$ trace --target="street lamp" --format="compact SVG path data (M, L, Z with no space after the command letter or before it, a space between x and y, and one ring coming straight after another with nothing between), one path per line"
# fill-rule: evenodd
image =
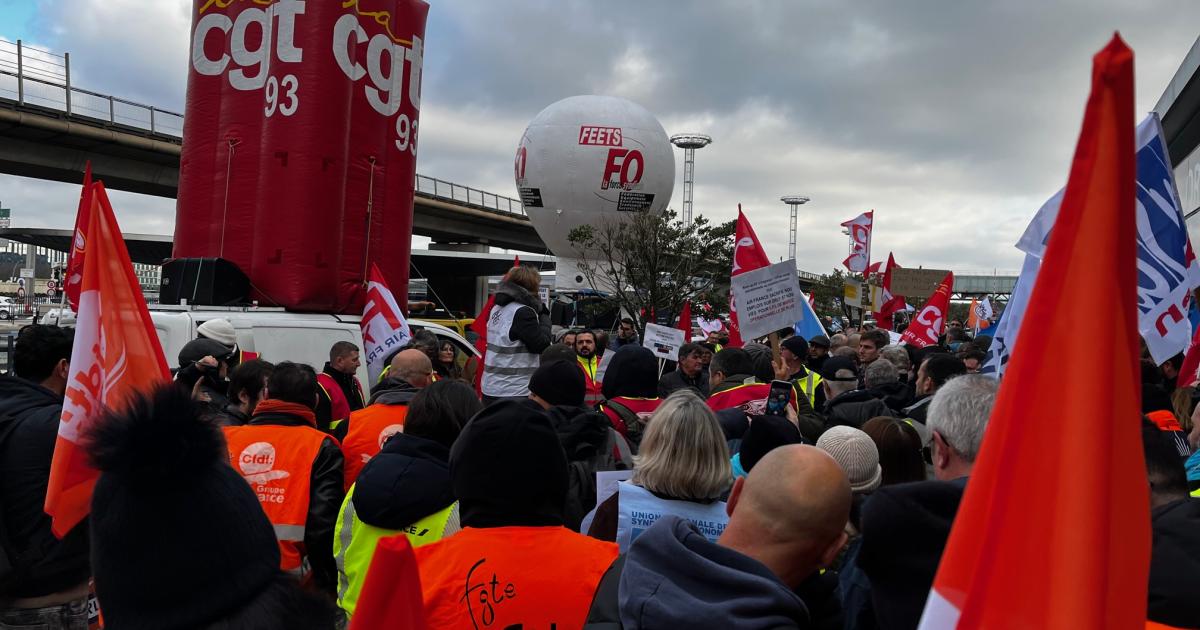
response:
M670 140L675 146L684 149L684 173L683 218L684 225L692 223L694 175L694 156L695 150L706 146L712 142L712 138L706 135L685 133L670 136Z
M781 196L781 201L789 205L790 209L789 240L789 257L794 260L796 259L797 226L798 210L799 206L809 202L810 198L806 196L796 195Z

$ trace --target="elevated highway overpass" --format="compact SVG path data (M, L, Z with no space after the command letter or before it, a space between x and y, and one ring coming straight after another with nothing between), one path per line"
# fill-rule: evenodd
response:
M170 198L177 197L183 124L182 114L75 87L70 81L69 55L58 55L0 39L0 173L78 184L86 163L90 160L95 178L103 180L108 188ZM447 243L470 243L542 253L547 248L528 220L520 200L417 174L414 204L414 233Z

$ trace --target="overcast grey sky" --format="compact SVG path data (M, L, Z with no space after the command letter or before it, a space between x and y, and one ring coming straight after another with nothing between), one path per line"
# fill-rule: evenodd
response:
M640 103L656 114L668 132L709 133L715 143L697 153L695 210L717 222L734 217L740 201L773 260L787 254L788 213L779 196L798 192L813 198L800 212L798 255L801 269L824 272L839 264L847 247L838 224L872 207L876 217L874 259L894 251L899 264L972 270L1018 270L1021 258L1012 246L1037 207L1065 181L1089 86L1091 57L1117 29L1136 52L1137 111L1150 111L1200 31L1200 4L1193 0L933 1L792 2L623 0L457 0L432 3L425 45L419 172L515 197L511 157L526 125L544 106L569 95L593 93L622 96ZM188 0L0 0L0 36L72 53L73 84L182 112L192 3ZM13 225L67 228L71 226L78 187L0 175L0 201L14 209ZM126 232L171 233L174 221L174 201L114 192L114 204ZM682 184L677 182L671 207L681 207ZM677 152L677 180L682 178L682 154Z

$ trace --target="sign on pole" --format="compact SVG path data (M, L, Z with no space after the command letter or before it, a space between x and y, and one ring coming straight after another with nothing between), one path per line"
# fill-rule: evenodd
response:
M892 269L892 276L891 291L892 295L905 296L910 299L928 296L938 289L941 282L950 271L943 269L926 269L900 268Z
M751 339L765 336L780 329L791 328L804 318L804 298L798 284L794 258L782 262L743 273L731 278L731 290L737 309L743 339Z
M20 271L20 278L34 278L34 269L30 268L22 268Z
M47 290L53 292L57 287L57 282L52 279L46 281Z
M643 340L643 346L651 350L656 357L672 361L677 360L679 351L685 341L684 332L680 329L650 323L646 325L645 334Z

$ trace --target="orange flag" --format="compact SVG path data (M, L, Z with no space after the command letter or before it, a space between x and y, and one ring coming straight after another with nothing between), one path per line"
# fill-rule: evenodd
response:
M424 611L423 596L417 563L411 544L406 535L400 534L380 539L368 570L355 612L350 621L349 630L371 630L381 628L400 630L427 630Z
M97 420L105 409L119 409L126 405L134 391L145 391L158 381L169 380L169 371L119 228L102 183L96 182L85 196L89 200L86 240L80 252L82 263L78 314L67 385L62 414L51 467L45 510L52 518L52 530L59 537L64 536L88 514L92 492L98 473L89 465L80 441L89 426Z
M976 310L978 305L978 298L973 298L968 310L968 316L967 327L971 329L978 329L980 322L980 318Z
M1142 628L1145 624L1151 537L1148 486L1141 442L1137 315L1133 53L1117 35L1094 59L1092 88L1068 183L1019 338L997 397L983 444L952 530L919 628ZM1087 371L1064 370L1045 354L1059 339L1082 338L1106 349L1104 361L1095 361ZM1112 296L1103 310L1085 318L1078 317L1078 307L1099 295Z

